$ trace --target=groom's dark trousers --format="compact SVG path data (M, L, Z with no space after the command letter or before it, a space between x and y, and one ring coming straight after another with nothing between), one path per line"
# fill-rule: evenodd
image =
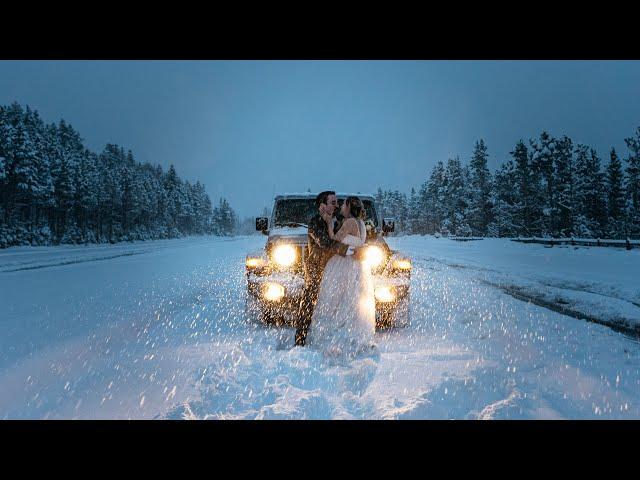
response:
M330 238L327 225L320 215L317 214L310 219L308 226L308 253L305 265L305 281L302 298L299 307L295 344L301 346L305 344L307 333L310 326L313 313L318 296L320 284L325 267L328 261L334 254L345 255L347 250L348 246ZM335 225L335 231L339 230L339 225Z

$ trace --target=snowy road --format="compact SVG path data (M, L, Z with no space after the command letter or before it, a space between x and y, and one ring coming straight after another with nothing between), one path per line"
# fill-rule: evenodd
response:
M519 300L504 292L504 285L512 285L532 296L549 296L605 319L636 325L640 290L632 272L640 267L640 252L604 249L560 250L496 240L464 243L416 237L392 238L389 243L414 257L412 323L408 328L376 334L381 353L380 360L365 359L343 366L323 366L320 354L308 348L281 349L293 343L292 329L264 328L244 321L244 254L264 244L264 236L231 239L199 238L109 246L45 248L17 248L0 251L0 418L487 418L640 418L640 342L609 327L574 318Z

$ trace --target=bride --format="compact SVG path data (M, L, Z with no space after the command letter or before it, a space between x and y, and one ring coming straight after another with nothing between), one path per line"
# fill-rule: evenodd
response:
M358 260L351 255L344 256L334 255L327 263L319 288L318 299L314 310L307 343L323 351L326 356L333 357L345 356L349 358L376 352L376 347L373 341L375 332L375 303L373 281L369 266L364 262ZM340 229L334 233L333 218L328 214L322 214L323 219L327 222L330 237L352 247L359 247L365 244L366 230L364 222L365 212L362 202L358 197L351 196L345 200L341 208L341 213L345 219Z

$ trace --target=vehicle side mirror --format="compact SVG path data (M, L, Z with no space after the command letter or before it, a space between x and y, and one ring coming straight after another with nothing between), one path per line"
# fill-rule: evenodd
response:
M266 217L257 217L256 220L256 230L265 233L268 229L268 218Z
M384 218L383 220L383 224L382 229L383 233L389 233L394 231L395 229L395 219L393 218Z

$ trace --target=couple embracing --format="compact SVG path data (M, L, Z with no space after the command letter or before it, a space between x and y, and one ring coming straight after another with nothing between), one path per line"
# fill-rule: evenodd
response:
M305 284L299 312L295 343L300 346L307 344L322 351L326 356L352 358L377 352L374 342L375 326L375 304L373 280L370 269L364 260L363 246L366 240L365 211L362 201L356 196L347 197L343 203L338 214L338 201L334 191L326 191L319 194L316 199L317 212L308 222L308 256L305 265Z

